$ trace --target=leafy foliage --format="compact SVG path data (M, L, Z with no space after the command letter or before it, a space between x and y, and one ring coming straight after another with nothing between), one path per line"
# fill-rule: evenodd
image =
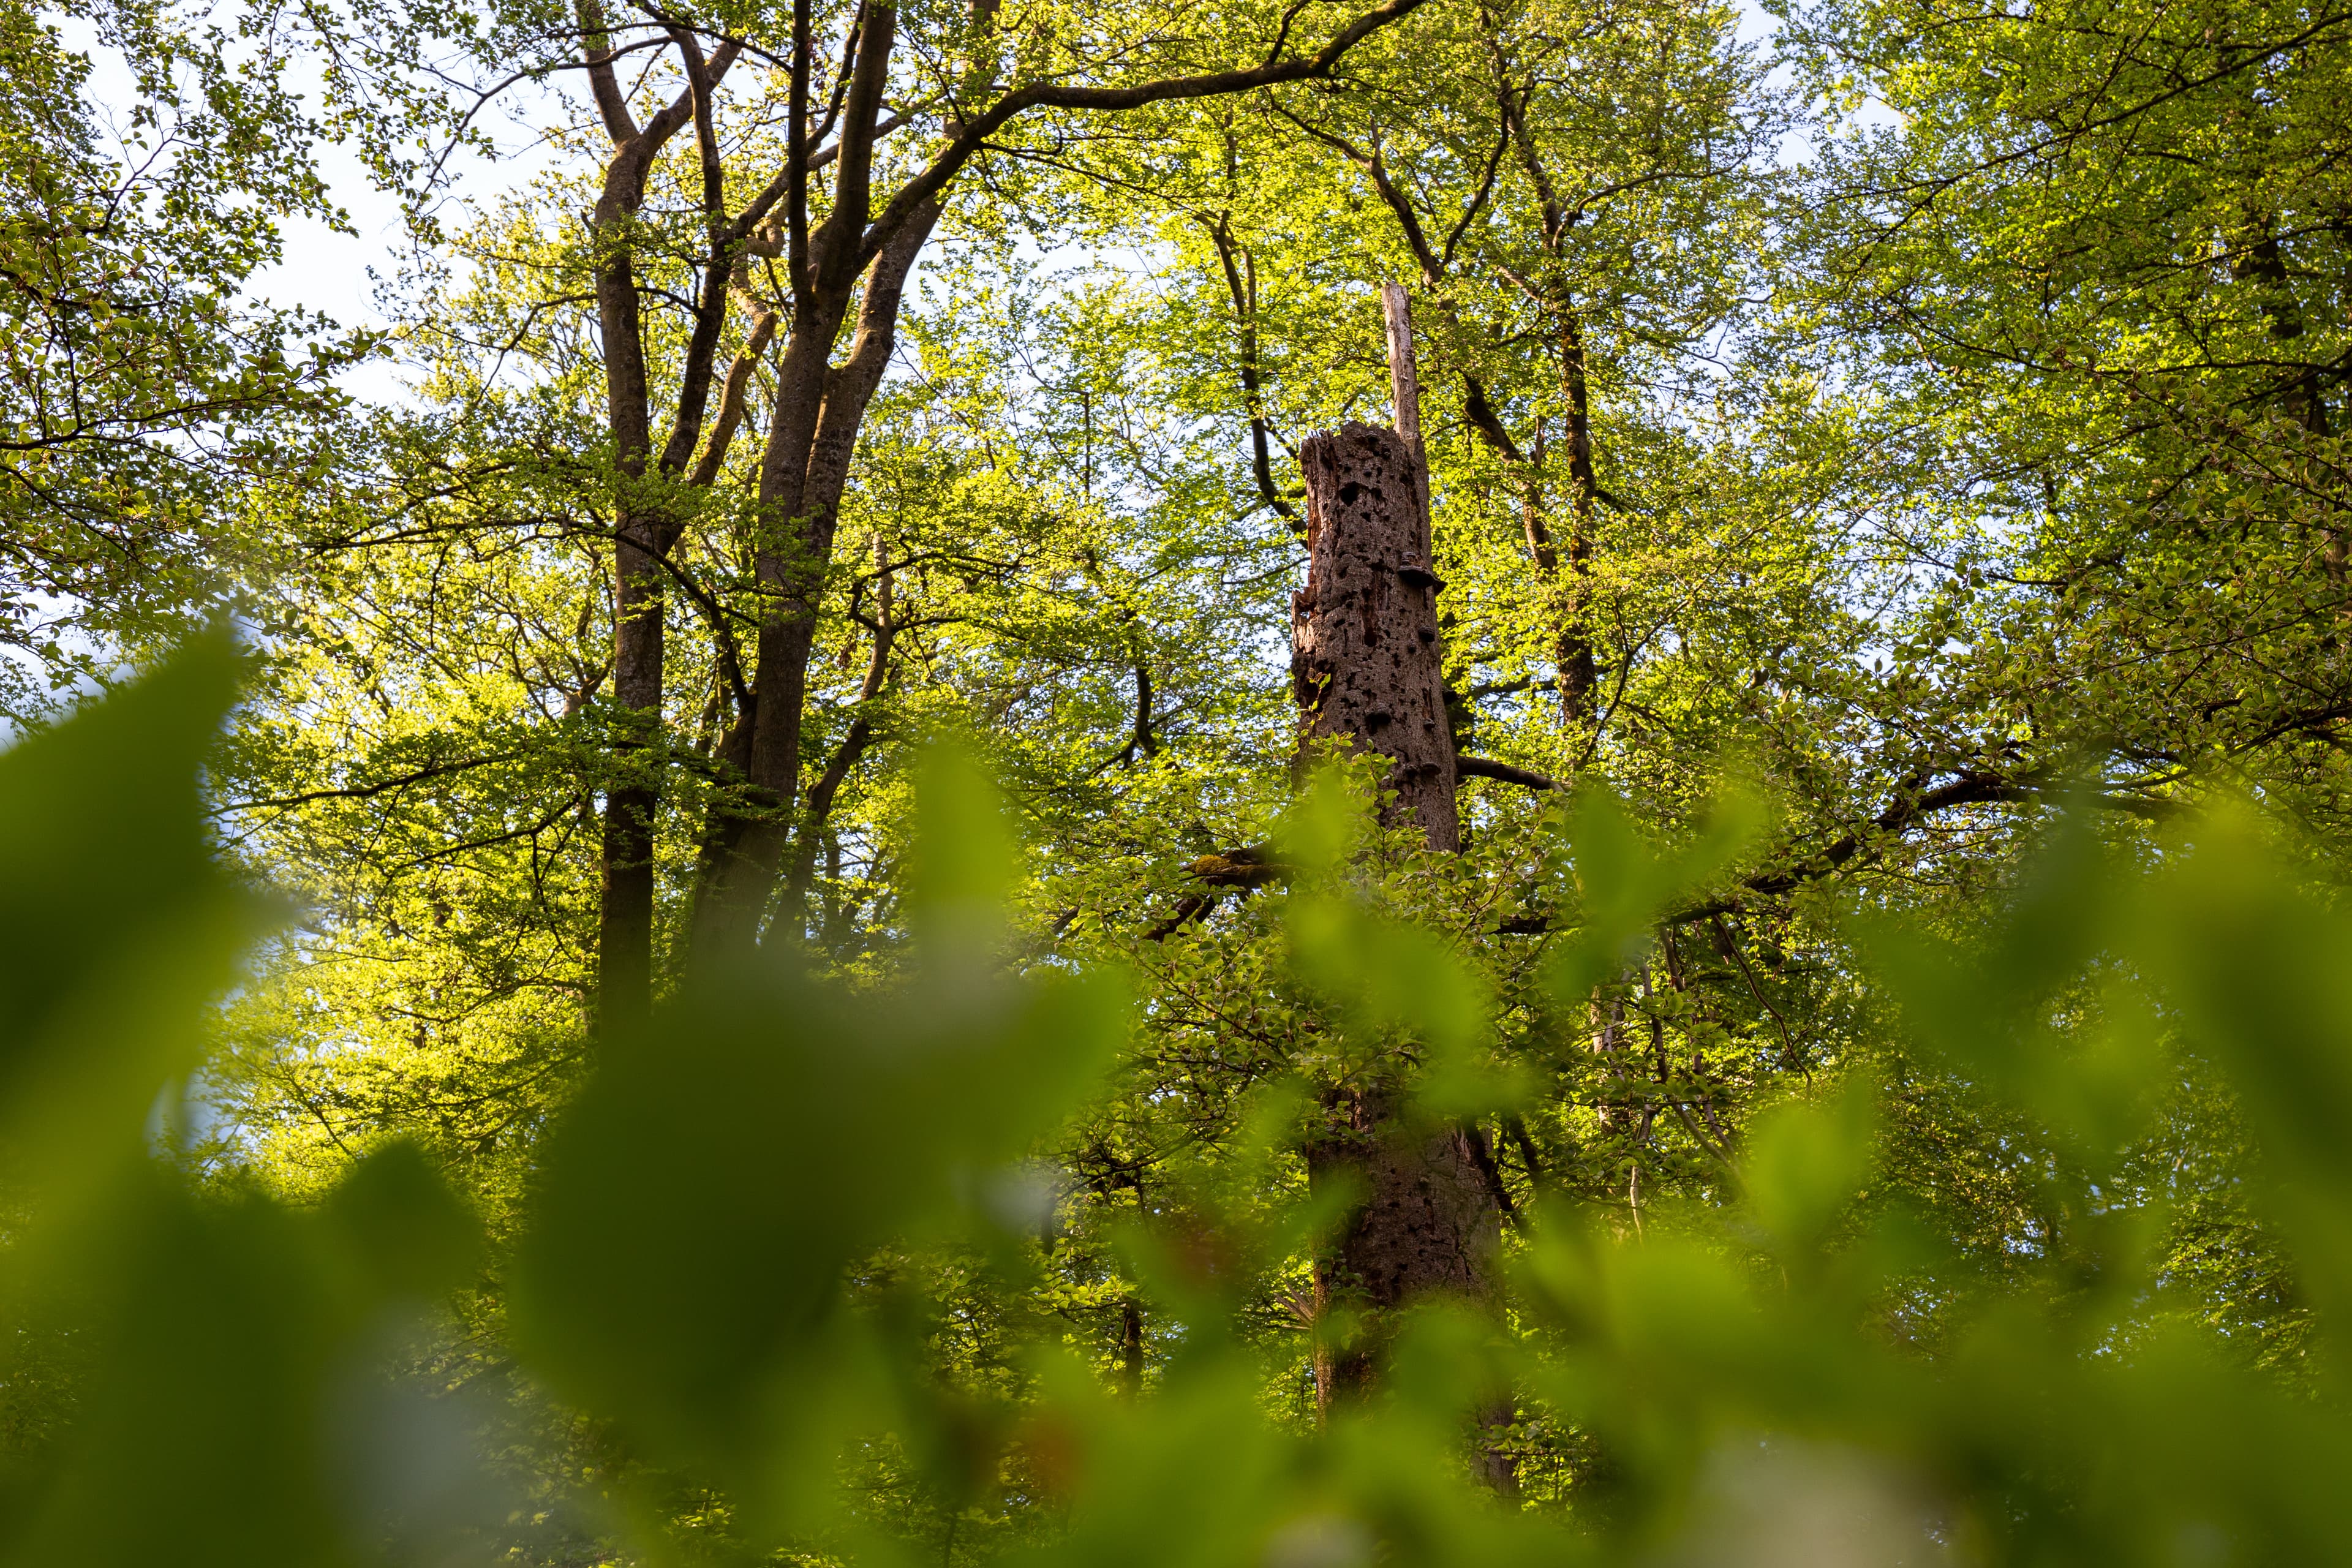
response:
M247 280L280 255L278 224L289 216L338 218L309 156L319 130L281 80L282 50L238 44L226 29L140 3L74 7L69 19L94 39L131 90L119 115L102 115L90 101L91 57L68 47L47 8L12 2L0 16L0 710L15 720L40 716L74 680L108 672L110 659L156 656L205 623L280 545L242 523L240 497L257 483L301 485L325 472L317 422L340 401L329 377L370 347L311 312L247 300Z
M519 1520L464 1447L497 1442L498 1421L436 1358L452 1295L510 1278L515 1355L629 1457L603 1503L614 1548L659 1560L779 1548L877 1562L943 1550L1072 1562L1445 1561L1806 1550L1821 1560L2165 1561L2185 1549L2276 1561L2325 1553L2339 1527L2331 1485L2352 1445L2326 1356L2292 1388L2205 1329L2163 1242L2179 1192L2144 1174L2169 1098L2210 1082L2259 1134L2249 1197L2332 1334L2352 1272L2346 1219L2343 925L2236 819L2200 823L2144 873L2068 819L1980 940L1958 944L1876 920L1861 935L1906 1026L1838 1075L1740 1126L1727 1205L1662 1205L1639 1231L1547 1196L1509 1244L1514 1331L1433 1301L1402 1331L1384 1395L1314 1430L1266 1405L1280 1343L1243 1331L1248 1298L1331 1214L1280 1173L1298 1101L1264 1093L1224 1171L1129 1213L1103 1237L1163 1346L1146 1379L1107 1382L1050 1285L1080 1239L1076 1199L1032 1161L1117 1060L1126 1031L1116 982L1008 962L998 900L1012 866L980 782L944 758L924 781L918 949L903 977L851 991L765 963L695 982L636 1038L614 1041L539 1160L518 1247L499 1253L411 1143L374 1149L314 1209L295 1210L194 1163L179 1089L152 1110L151 1085L190 1066L204 989L254 926L200 846L194 786L232 664L215 643L0 759L13 823L9 1026L11 1548L26 1561L442 1562L498 1552ZM1333 997L1335 1038L1421 1041L1428 1114L1522 1102L1526 1085L1464 1068L1485 1030L1480 984L1446 942L1372 921L1354 795L1335 780L1292 829L1324 889L1277 896L1305 1008ZM1876 1129L1914 1073L1977 1086L2042 1147L2037 1197L2064 1217L2004 1279L1937 1229ZM1583 911L1547 980L1570 1000L1637 949L1653 911L1703 887L1744 835L1660 858L1600 798L1570 820L1561 893ZM1524 1423L1580 1435L1564 1509L1501 1505L1468 1475L1461 1444L1472 1400L1489 1386L1517 1389ZM659 1521L680 1483L718 1489L689 1540ZM68 1321L84 1366L62 1376L44 1348ZM974 1313L992 1315L984 1352L955 1344ZM1924 1310L1944 1320L1933 1353L1908 1327Z
M0 1547L36 1563L1268 1562L2300 1562L2332 1557L2346 1458L2346 882L2344 16L2263 4L1820 0L1760 16L1712 0L1396 0L1375 5L259 6L0 5ZM1296 452L1310 433L1390 405L1381 285L1411 294L1432 529L1425 563L1459 770L1460 854L1388 820L1377 759L1302 751L1285 657L1307 519ZM379 340L253 299L289 216L339 221L312 157L342 140L407 215ZM1350 1247L1428 1193L1454 1284L1372 1294ZM489 172L500 112L529 125L530 174ZM363 351L398 377L371 403L329 379Z

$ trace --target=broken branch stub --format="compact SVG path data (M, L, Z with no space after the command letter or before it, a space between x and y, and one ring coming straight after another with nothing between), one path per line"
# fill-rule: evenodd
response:
M1396 428L1413 459L1415 489L1421 511L1420 550L1424 558L1432 553L1431 503L1426 453L1421 428L1417 362L1409 296L1401 285L1388 281L1381 290Z

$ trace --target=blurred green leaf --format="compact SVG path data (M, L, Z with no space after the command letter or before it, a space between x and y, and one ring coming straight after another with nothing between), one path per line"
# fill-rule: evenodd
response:
M2190 1042L2217 1058L2258 1132L2258 1149L2271 1184L2268 1204L2291 1226L2312 1285L2325 1291L2338 1336L2352 1331L2352 1142L2344 1136L2352 1113L2352 921L2306 894L2244 815L2224 814L2207 823L2135 909L2134 934L2144 968L2178 1008Z
M1022 868L1017 845L997 794L969 747L942 740L924 748L917 770L915 838L907 879L907 906L917 943L935 963L986 962L990 944L1003 939L1008 899L1017 885Z
M1442 1049L1461 1052L1480 1037L1493 1002L1469 967L1433 933L1370 913L1360 901L1342 896L1295 896L1286 914L1291 955L1302 979L1331 1003L1343 1020L1369 1037L1399 1031Z
M1800 1255L1819 1244L1841 1212L1852 1204L1864 1185L1874 1161L1875 1120L1866 1086L1856 1079L1826 1102L1791 1101L1766 1114L1750 1129L1744 1168L1748 1198L1759 1219L1785 1248Z
M1095 1089L1127 1026L1124 988L1111 976L1049 973L1024 983L962 961L934 966L919 955L913 982L871 993L817 984L766 961L703 979L636 1034L607 1042L602 1069L550 1141L530 1229L517 1258L513 1307L519 1342L564 1394L618 1419L654 1455L718 1468L754 1498L800 1494L769 1463L781 1447L835 1432L855 1345L841 1306L851 1267L877 1247L962 1214L982 1215L1033 1142ZM997 949L975 915L1007 862L983 846L1003 837L970 774L930 778L962 804L926 807L925 832L951 840L925 849L934 909L964 911L926 935L961 956Z
M1698 895L1751 844L1762 825L1760 806L1748 794L1729 790L1713 802L1699 835L1677 851L1661 855L1641 837L1622 803L1605 790L1591 789L1579 794L1566 827L1574 871L1579 914L1573 939L1561 945L1551 960L1550 979L1555 995L1580 1005L1600 985L1613 980L1652 942L1655 921L1675 900Z
M109 1170L143 1136L148 1110L166 1080L194 1066L202 1049L202 1009L234 976L236 961L263 931L268 907L236 886L213 861L198 799L199 775L236 688L239 658L226 632L214 634L161 668L0 752L0 1162L36 1184L74 1183Z
M42 1302L93 1341L92 1367L39 1492L0 1525L10 1562L123 1566L165 1561L194 1565L346 1564L377 1559L381 1523L363 1504L431 1460L413 1448L415 1439L462 1445L439 1461L469 1475L467 1430L378 1431L365 1443L346 1442L337 1427L351 1390L385 1378L383 1329L413 1317L460 1280L474 1252L471 1225L412 1152L394 1148L358 1164L320 1215L299 1215L257 1196L212 1201L190 1193L174 1173L156 1169L114 1187L100 1225L75 1237L49 1238L28 1260L53 1281ZM429 1518L449 1494L400 1497L409 1531L435 1535L482 1520Z
M2160 1025L2143 1002L2134 976L2113 966L2126 955L2116 944L2128 910L2145 898L2145 889L2119 876L2084 814L2062 817L2017 884L1998 900L1998 916L1975 943L1954 944L1882 918L1857 930L1864 952L1916 1039L1947 1068L2033 1113L2093 1169L2104 1172L2147 1127L2164 1069Z

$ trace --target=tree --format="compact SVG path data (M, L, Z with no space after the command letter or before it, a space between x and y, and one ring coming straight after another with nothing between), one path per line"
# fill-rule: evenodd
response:
M1819 361L1865 387L1894 453L1880 506L1920 575L1918 629L1898 641L1896 660L1934 675L1939 763L2021 784L2077 765L2136 812L2209 779L2259 777L2332 818L2346 698L2338 684L2344 471L2337 429L2344 363L2340 143L2350 37L2344 18L2276 6L2068 6L1957 16L1939 5L1828 5L1791 12L1788 35L1818 92L1879 95L1901 119L1825 142L1809 206L1806 308L1825 311Z
M656 819L669 753L665 607L673 585L709 616L724 685L722 734L710 757L722 786L705 796L686 946L706 954L746 947L758 938L788 864L806 863L824 822L803 820L809 663L835 561L840 510L859 432L895 346L904 287L959 176L981 156L1013 147L1040 115L1114 113L1326 76L1360 40L1410 13L1420 0L1389 0L1307 47L1285 20L1268 34L1246 16L1193 31L1184 19L1137 12L1066 30L1042 13L1004 27L993 5L923 23L902 40L898 8L883 5L704 22L650 12L618 19L592 5L572 17L518 12L457 46L491 71L464 117L508 86L576 70L585 77L603 135L587 252L562 259L593 298L605 407L593 458L614 561L612 684L615 762L605 784L598 991L613 1017L641 1013L651 986L657 870ZM740 527L750 580L720 586L694 577L677 553L746 419L749 388L772 342L776 355ZM446 24L421 10L397 18L395 49L356 34L350 41L389 79L399 54ZM771 77L747 96L727 94L728 79L747 58L768 63ZM690 132L693 166L661 174L672 142ZM648 216L647 194L657 176L675 180L670 209ZM645 303L658 289L669 315L650 330ZM829 808L837 770L817 768L818 798ZM847 358L833 356L855 318Z
M1956 1354L1980 1302L2063 1319L2115 1272L2120 1203L2158 1233L2163 1288L2221 1315L2232 1343L2304 1376L2321 1330L2274 1219L2246 1194L2257 1152L2226 1091L2169 1045L2108 1062L2162 1085L2147 1121L2098 1075L2112 1003L2105 963L2053 935L2097 923L2008 875L2071 785L2118 854L2169 863L2187 807L2242 769L2329 832L2334 816L2332 22L2239 58L2167 11L2109 38L2111 107L2079 110L2099 17L1828 9L1790 23L1818 70L1866 67L1906 118L1881 137L1828 143L1805 180L1770 164L1787 109L1732 37L1736 17L1703 5L1431 6L1361 37L1323 79L1003 122L901 237L927 226L920 256L868 254L896 200L868 192L854 272L819 311L818 255L849 228L842 142L805 137L806 264L795 266L783 200L745 225L793 140L792 52L747 25L512 17L475 47L590 87L545 179L435 239L409 359L415 405L377 412L341 491L289 515L315 570L268 586L307 637L275 648L223 776L239 781L238 844L323 894L314 927L230 1010L237 1055L206 1085L250 1150L239 1163L287 1193L324 1194L371 1142L424 1139L481 1195L502 1237L526 1225L546 1128L592 1075L579 1024L620 950L671 932L677 986L751 935L871 998L917 964L917 848L905 741L959 729L1006 779L1023 830L1015 926L998 956L1014 971L1116 962L1142 977L1145 1003L1112 1090L1034 1152L1069 1190L1003 1199L1040 1235L1017 1284L998 1240L860 1265L860 1308L938 1310L909 1365L968 1401L940 1449L973 1458L949 1483L886 1445L860 1449L870 1516L895 1516L950 1560L1038 1519L1053 1468L996 1455L989 1422L1017 1428L1038 1331L1143 1398L1236 1343L1230 1374L1303 1432L1317 1422L1316 1293L1363 1225L1317 1238L1311 1164L1328 1176L1421 1117L1459 1214L1507 1258L1572 1269L1541 1235L1547 1210L1573 1204L1601 1235L1711 1253L1802 1294L1821 1227L1921 1218L1948 1252L1836 1312L1840 1334ZM1431 540L1459 852L1412 827L1293 807L1291 691L1280 676L1307 511L1290 449L1386 398L1376 289L1411 279L1424 305ZM1522 1390L1507 1458L1534 1507L1643 1515L1614 1489L1660 1398L1631 1342L1615 1412L1563 1390L1545 1356L1613 1310L1552 1274L1514 1300L1496 1360L1444 1363L1447 1387ZM1026 80L986 56L1014 27L824 18L833 74L808 64L808 103L856 100L877 191L937 166L915 156L961 142L956 109ZM1988 963L2062 1023L2048 1083L1996 1039L1922 1044L1915 1016L1977 1017L1915 972L1883 984L1870 912L1896 906L1963 944L2017 930ZM629 1492L639 1458L551 1415L538 1472ZM487 1288L454 1364L495 1378L504 1298ZM1883 1120L1880 1163L1809 1165L1792 1150L1856 1148L1866 1098ZM2230 226L2248 191L2290 214L2273 255ZM1150 80L1260 52L1212 37ZM726 1514L707 1494L653 1510L693 1528ZM625 137L593 84L651 72L622 104ZM614 342L643 351L616 422ZM2078 1320L2154 1343L2131 1313ZM1330 1109L1367 1136L1334 1157Z
M94 5L79 18L130 88L115 121L100 124L89 97L91 58L68 47L38 6L11 2L0 14L0 642L19 656L0 665L0 710L17 722L44 716L79 681L109 679L125 658L152 658L226 607L250 566L276 548L236 517L238 492L257 479L296 486L317 461L315 421L336 403L328 378L368 347L299 309L276 309L243 297L256 271L279 258L278 218L299 215L340 220L310 163L318 130L276 79L282 55L234 61L221 28L146 4Z

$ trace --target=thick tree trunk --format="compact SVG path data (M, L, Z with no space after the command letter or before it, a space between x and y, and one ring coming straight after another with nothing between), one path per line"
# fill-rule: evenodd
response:
M1350 422L1337 432L1310 437L1300 454L1307 481L1310 563L1307 586L1295 596L1293 677L1302 755L1319 739L1343 738L1352 750L1374 752L1391 760L1384 783L1396 795L1386 814L1391 821L1417 821L1433 847L1452 851L1460 846L1454 753L1444 699L1435 595L1415 465L1404 439L1393 431Z
M1560 339L1563 387L1568 406L1569 461L1573 488L1573 528L1568 553L1566 582L1560 585L1560 634L1558 657L1560 706L1563 722L1571 725L1594 717L1599 677L1590 626L1590 579L1598 486L1593 457L1589 386L1584 347L1574 313L1563 303Z
M606 788L602 857L604 872L599 930L598 1012L606 1027L641 1018L650 1006L655 887L655 835L664 677L664 597L653 561L643 545L625 536L616 548L614 696L631 730L614 740L615 776Z
M649 1004L654 893L653 825L657 801L652 749L658 746L664 678L664 595L656 562L661 527L643 490L651 446L646 375L629 227L640 201L652 132L633 135L615 151L597 208L599 257L596 277L600 329L604 340L608 430L614 448L614 697L622 711L614 747L614 773L605 786L597 1002L600 1022L606 1027L641 1016Z
M1302 760L1328 739L1388 758L1386 818L1418 824L1434 849L1459 848L1454 755L1444 702L1423 478L1406 438L1393 431L1353 424L1307 440L1301 454L1307 480L1310 561L1307 584L1294 599L1294 679ZM1377 1378L1383 1324L1400 1306L1439 1293L1480 1300L1492 1294L1492 1258L1499 1239L1500 1212L1468 1129L1417 1122L1391 1074L1333 1089L1323 1126L1306 1152L1312 1182L1350 1185L1364 1198L1315 1268L1314 1294L1319 1323L1349 1325L1349 1338L1321 1340L1316 1360L1318 1406L1325 1410L1362 1392ZM1511 1485L1510 1461L1490 1443L1482 1453L1483 1467L1498 1488Z
M822 600L833 563L839 510L860 426L896 347L896 325L908 275L939 216L937 204L925 204L911 216L877 258L867 277L851 353L838 366L824 363L845 310L809 329L823 340L814 362L820 373L796 384L790 353L762 473L763 512L783 524L784 540L760 558L761 575L774 595L759 636L756 704L744 753L751 807L729 806L706 837L704 879L696 910L693 938L698 952L715 953L750 946L783 868L802 791L801 732L806 707L808 671ZM784 405L787 395L808 400L801 409Z
M1396 1102L1392 1086L1344 1088L1328 1098L1324 1129L1306 1150L1311 1184L1344 1183L1367 1195L1328 1252L1315 1267L1313 1287L1318 1321L1353 1316L1349 1340L1318 1342L1315 1363L1318 1408L1324 1413L1370 1390L1377 1379L1383 1320L1402 1305L1440 1293L1477 1300L1492 1295L1492 1259L1499 1242L1500 1215L1468 1131L1454 1125L1435 1130L1415 1126Z

